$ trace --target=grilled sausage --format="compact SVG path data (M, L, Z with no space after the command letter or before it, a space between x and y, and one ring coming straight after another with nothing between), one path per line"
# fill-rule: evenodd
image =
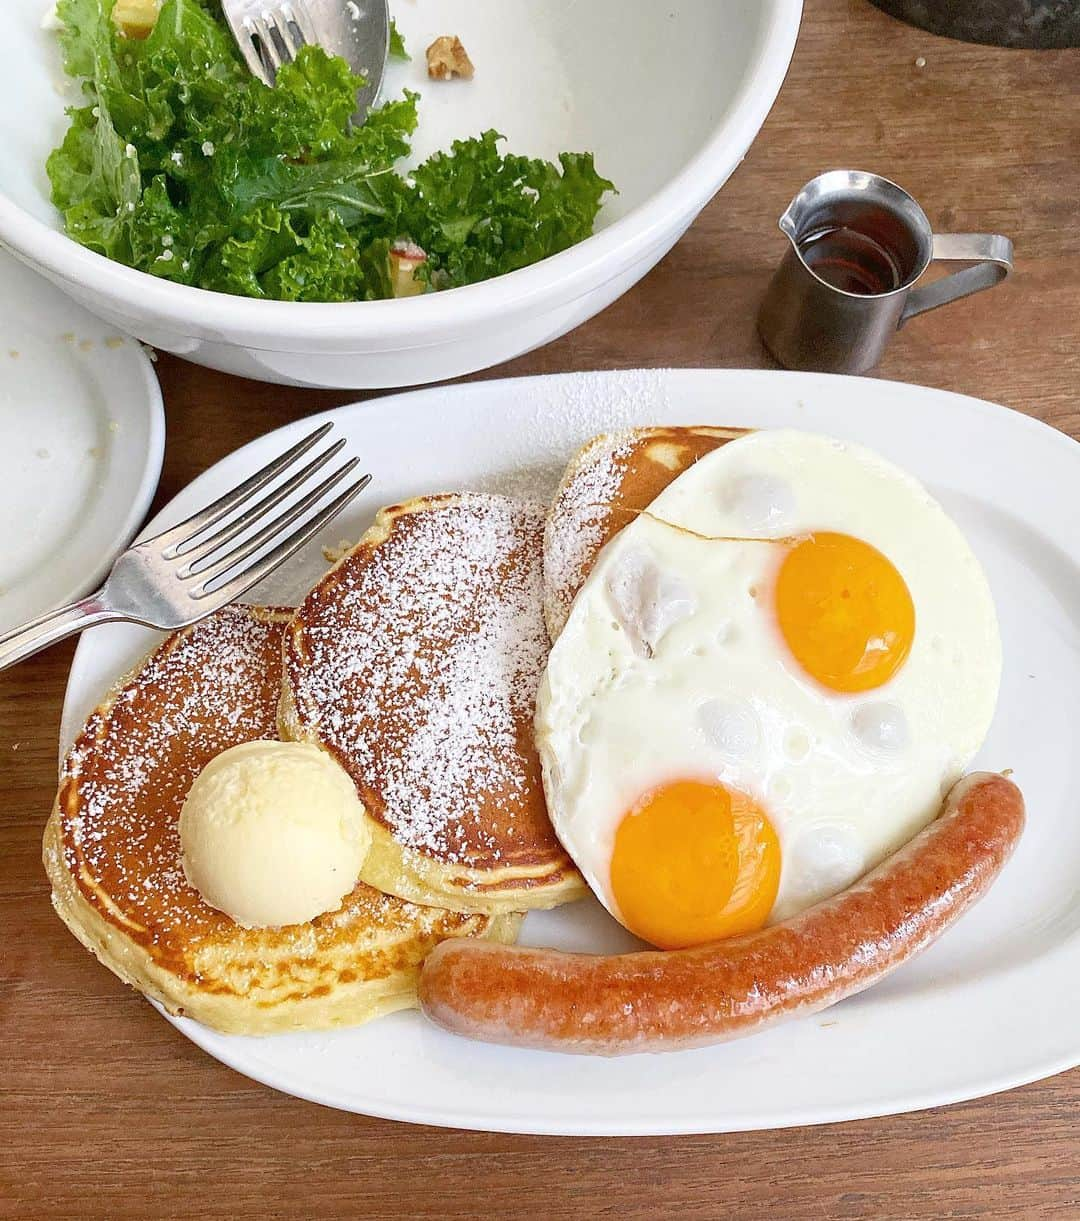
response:
M650 951L613 956L594 956L465 940L443 941L428 958L419 979L422 1011L437 1025L473 1039L566 1052L611 1055L684 1049L752 1034L775 1022L816 1012L875 983L929 945L990 887L1014 848L1024 825L1024 802L1018 787L1001 775L977 772L960 781L950 792L940 817L885 862L846 890L780 924L719 943L669 952Z

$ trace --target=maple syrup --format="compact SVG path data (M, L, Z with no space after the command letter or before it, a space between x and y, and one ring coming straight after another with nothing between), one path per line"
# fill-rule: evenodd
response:
M817 277L836 289L856 295L869 296L893 292L902 286L906 278L901 260L893 250L867 233L846 225L836 225L817 229L799 240L798 247L801 258Z

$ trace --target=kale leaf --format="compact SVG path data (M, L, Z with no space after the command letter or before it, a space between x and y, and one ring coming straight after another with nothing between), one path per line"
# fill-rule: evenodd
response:
M395 21L391 18L390 27L389 55L394 58L404 61L408 61L412 58L408 53L404 39L399 30Z
M112 0L59 0L60 38L66 70L83 81L83 105L70 109L70 129L47 163L53 196L71 237L97 252L160 277L234 294L302 301L375 300L392 294L388 255L394 241L415 241L429 254L421 275L432 288L469 284L531 264L588 237L610 183L597 173L590 154L561 154L560 165L501 153L496 132L457 142L404 177L393 168L408 152L417 121L417 96L409 93L372 111L362 126L352 125L356 93L364 81L318 47L305 47L269 89L248 72L212 0L164 0L155 28L145 40L127 39L111 21Z

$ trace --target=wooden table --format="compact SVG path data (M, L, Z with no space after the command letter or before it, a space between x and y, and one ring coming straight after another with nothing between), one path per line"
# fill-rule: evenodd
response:
M940 1217L1080 1215L1079 1072L991 1098L916 1115L811 1129L674 1139L545 1139L419 1129L320 1109L251 1084L199 1052L86 954L51 913L38 847L55 786L57 724L72 648L66 644L0 678L0 1099L0 1216L73 1217L370 1215L376 1217ZM804 30L787 86L745 163L668 259L607 313L551 346L485 377L639 365L759 366L767 363L753 332L755 308L783 245L773 223L796 188L824 167L876 169L911 189L940 229L1000 231L1016 238L1018 273L1006 286L914 323L897 340L879 374L994 399L1080 436L1080 52L1022 53L967 47L907 29L858 0L808 0ZM237 445L312 410L356 398L239 382L163 356L158 366L168 406L169 436L159 504Z

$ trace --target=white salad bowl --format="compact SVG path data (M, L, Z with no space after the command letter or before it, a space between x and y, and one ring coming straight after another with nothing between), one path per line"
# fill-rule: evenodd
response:
M7 0L4 73L0 75L0 111L9 117L0 147L0 241L105 321L159 348L231 373L283 384L378 388L432 382L488 367L552 340L599 312L632 286L666 254L743 158L777 96L795 46L802 0L488 0L404 0L391 6L414 60L390 68L384 93L415 87L422 95L415 158L492 127L506 134L510 150L553 159L561 150L594 152L598 170L620 189L605 203L593 237L538 264L480 284L409 299L338 304L287 303L234 297L168 282L109 261L65 237L50 199L44 161L65 132L64 108L78 99L62 71L54 33L42 21L49 0ZM422 52L427 42L445 32L460 36L477 68L474 81L428 82Z

